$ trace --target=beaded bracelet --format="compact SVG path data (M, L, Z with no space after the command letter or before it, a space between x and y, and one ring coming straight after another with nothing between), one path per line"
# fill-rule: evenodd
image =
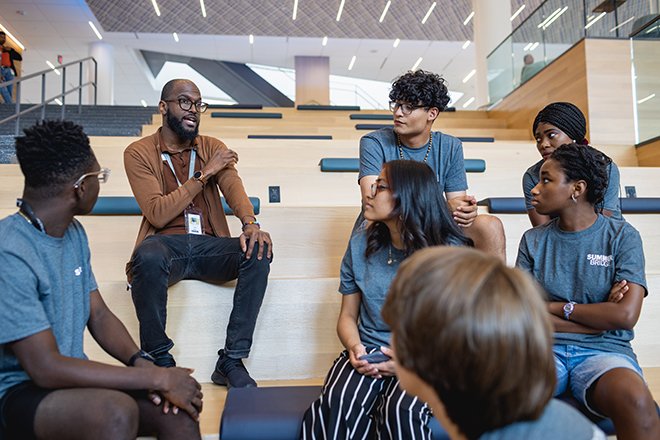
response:
M242 231L244 231L245 227L251 225L256 225L260 230L260 224L258 222L254 221L252 221L244 223L242 227Z

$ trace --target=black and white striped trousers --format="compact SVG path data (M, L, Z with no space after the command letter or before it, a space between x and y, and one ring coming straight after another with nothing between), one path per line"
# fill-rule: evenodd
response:
M320 396L305 413L301 436L301 440L327 440L354 439L358 440L375 439L383 440L388 439L404 440L421 439L430 440L432 436L428 423L431 414L426 404L407 394L398 386L399 382L396 377L386 377L379 379L372 379L357 372L351 365L348 352L344 351L339 355L327 376Z

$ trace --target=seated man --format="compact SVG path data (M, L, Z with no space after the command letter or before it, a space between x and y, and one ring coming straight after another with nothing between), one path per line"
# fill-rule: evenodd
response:
M564 402L551 398L556 382L552 348L553 336L541 289L529 276L517 269L507 268L501 261L474 250L463 248L437 247L419 251L401 264L384 305L382 316L391 329L397 372L401 387L430 405L435 415L453 440L466 439L496 440L572 439L576 440L605 439L605 434L580 413Z
M107 180L110 170L100 168L82 128L67 121L49 121L25 130L26 136L16 138L16 152L25 181L19 212L0 221L0 386L0 439L102 439L135 438L139 432L155 434L161 439L200 439L198 414L202 407L201 387L190 375L191 370L180 368L157 368L147 354L139 350L123 325L106 306L99 292L90 263L90 252L84 229L74 216L90 213L97 199L100 183ZM89 361L83 352L83 334L85 327L107 353L132 368ZM168 415L172 404L174 414L181 408L189 414Z
M250 201L234 166L238 161L238 155L218 139L198 134L201 115L207 108L196 85L187 79L170 80L163 88L159 108L162 118L162 127L155 133L129 145L124 154L125 169L135 197L143 212L143 218L132 257L127 266L128 280L139 323L141 348L155 357L158 366L175 366L175 361L169 351L175 343L165 334L168 286L186 278L220 283L237 279L224 349L218 350L219 357L212 379L215 383L232 387L257 386L241 362L249 353L257 318L266 289L272 253L270 234L260 230ZM239 238L231 239L218 188L237 217L242 220L243 232Z
M476 248L505 260L505 238L503 225L497 217L486 215L477 215L476 198L467 195L467 184L462 145L457 138L438 132L432 132L432 126L439 113L445 109L450 99L444 79L434 73L419 70L406 73L395 80L389 95L390 105L394 120L394 128L384 128L363 136L360 141L360 161L358 181L361 188L363 204L384 163L396 159L406 159L419 161L427 164L435 171L441 189L444 193L451 213L458 226L462 228L465 235L473 240ZM361 223L362 214L355 225Z

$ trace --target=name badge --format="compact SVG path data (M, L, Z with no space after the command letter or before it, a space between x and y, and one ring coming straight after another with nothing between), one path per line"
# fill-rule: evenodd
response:
M202 219L202 213L197 209L193 207L188 207L184 212L185 216L185 220L186 230L188 234L203 235L204 231Z

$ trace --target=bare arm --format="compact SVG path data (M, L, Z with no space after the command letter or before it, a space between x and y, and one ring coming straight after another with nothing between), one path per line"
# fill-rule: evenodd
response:
M459 227L466 228L471 226L478 213L478 208L476 204L476 199L472 196L468 196L466 191L456 191L454 192L446 192L445 194L450 212L456 223Z
M535 227L543 224L546 223L551 220L550 216L538 214L535 209L528 209L527 212L528 216L533 227Z

